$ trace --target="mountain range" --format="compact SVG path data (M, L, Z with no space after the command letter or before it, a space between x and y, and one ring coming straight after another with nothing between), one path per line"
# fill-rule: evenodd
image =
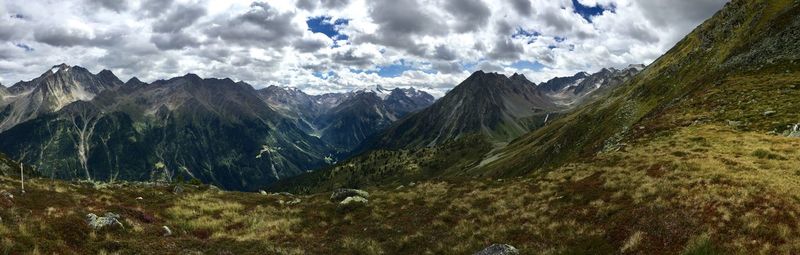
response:
M367 137L387 127L397 120L408 114L430 106L434 101L434 97L423 91L419 91L413 88L406 89L398 88L389 91L378 85L373 89L356 91L345 93L331 93L319 95L309 95L297 89L272 86L259 90L260 94L269 105L294 119L296 123L334 147L340 153L346 153L354 149Z
M637 72L637 67L621 70L607 69L595 74L578 73L575 84L567 84L553 91L543 89L519 74L509 77L499 74L478 71L439 100L427 93L413 88L386 89L381 86L352 92L309 95L298 89L274 86L256 90L248 84L227 79L204 79L192 74L146 84L135 77L124 83L108 70L93 74L84 68L62 64L53 67L34 80L19 82L3 91L0 120L0 151L35 167L43 175L55 178L111 181L120 180L149 180L196 179L229 189L253 190L278 180L323 167L355 154L374 149L391 149L438 145L474 133L480 133L493 142L505 143L544 124L573 107L575 103L606 88L611 89Z
M500 74L477 71L431 106L396 123L386 130L372 137L361 149L398 148L411 148L438 145L469 134L480 133L493 142L507 143L524 134L541 127L592 98L602 96L632 78L645 67L640 65L632 66L622 70L604 68L600 72L592 74L582 72L570 77L557 78L537 86L521 74L514 74L510 77Z

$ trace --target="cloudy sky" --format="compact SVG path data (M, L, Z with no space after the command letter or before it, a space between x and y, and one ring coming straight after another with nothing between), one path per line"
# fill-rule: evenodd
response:
M623 67L635 63L650 63L724 5L726 0L355 0L78 0L0 0L0 82L7 86L19 81L35 78L53 65L63 63L83 66L94 72L109 68L124 80L137 76L145 82L192 73L205 77L227 77L248 82L256 87L275 85L297 87L311 93L338 92L374 86L425 88L439 96L477 70L507 73L523 73L536 83L553 77L570 75L580 71L596 71L603 67Z

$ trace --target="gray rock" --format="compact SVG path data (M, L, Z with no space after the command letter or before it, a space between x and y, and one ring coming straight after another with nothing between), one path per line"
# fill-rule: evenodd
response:
M360 196L351 196L353 197L348 197L341 201L337 207L338 210L343 211L347 211L366 206L368 202L369 201L365 198Z
M369 193L365 191L356 189L336 189L332 194L330 198L331 202L340 202L350 197L354 197L356 196L361 197L365 199L369 198Z
M162 228L164 232L164 236L171 236L172 234L172 232L169 227L165 226L162 227Z
M763 114L763 115L769 117L767 116L772 116L778 113L776 112L778 111L774 111L770 110L771 111L765 111Z
M9 200L13 200L14 199L14 195L9 192L5 190L1 190L3 191L0 191L0 196Z
M302 200L298 198L295 198L289 201L279 200L279 204L284 205L294 205L298 204L302 202Z
M474 254L475 255L518 255L519 251L514 247L510 245L504 244L494 244Z
M262 195L268 195L268 193L267 192L263 190L259 190L259 193Z
M787 136L789 137L796 138L800 138L800 124L795 124L789 131Z
M180 185L176 185L173 189L173 193L176 194L182 194L184 190L184 188Z
M87 222L93 229L98 230L107 227L112 227L116 226L124 228L123 224L119 221L120 215L109 212L105 214L105 215L101 217L91 213L87 215Z

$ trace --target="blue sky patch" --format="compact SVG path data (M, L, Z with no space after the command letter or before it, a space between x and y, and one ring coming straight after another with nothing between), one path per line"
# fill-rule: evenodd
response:
M337 74L333 71L331 71L325 72L315 71L314 73L313 71L313 76L314 76L321 79L326 79L326 78L335 76Z
M580 15L586 20L590 23L592 23L592 17L602 15L603 12L607 10L614 12L616 8L613 4L609 6L602 6L598 5L594 6L587 6L583 5L577 0L572 0L573 5L574 7L574 11Z
M307 24L310 31L317 33L322 33L335 40L346 40L349 38L347 35L341 34L338 30L339 26L344 26L349 24L349 20L345 19L338 19L333 22L332 17L326 16L320 16L318 17L314 17L307 20Z
M406 71L415 69L412 66L407 64L404 60L400 60L399 63L384 66L380 66L379 65L377 74L382 77L397 77L401 75Z
M512 38L516 39L521 38L526 38L528 39L527 43L529 44L534 42L535 41L537 37L541 35L542 34L536 31L529 31L519 27L516 32L512 34Z
M537 61L532 61L534 62L528 61L517 61L510 66L517 69L527 69L531 70L536 71L542 70L545 66L543 65Z

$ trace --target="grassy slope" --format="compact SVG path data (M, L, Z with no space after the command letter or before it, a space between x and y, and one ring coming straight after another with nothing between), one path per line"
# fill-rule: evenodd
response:
M461 178L475 174L467 172L476 166L484 155L490 151L493 147L483 135L468 135L439 146L416 149L394 150L376 150L362 154L330 167L307 173L280 181L270 186L268 190L279 191L287 191L295 193L311 193L328 191L338 188L359 188L371 186L383 186L394 187L412 182L437 178Z
M499 154L500 159L493 162L483 169L498 176L518 175L541 169L551 169L580 158L590 157L601 150L619 148L643 119L662 116L681 102L702 99L697 97L697 92L710 89L737 74L747 72L765 79L777 73L786 73L796 77L799 64L788 60L798 58L796 47L790 47L799 36L791 23L797 19L800 8L795 2L787 0L775 1L755 1L735 1L699 27L629 83L613 93L608 100L597 101L513 142ZM790 38L788 43L773 43L771 38ZM717 110L711 104L698 110L711 112ZM731 102L738 99L721 97L720 101ZM792 106L775 103L776 109ZM746 83L741 86L757 86L757 83ZM768 48L765 43L771 43L778 48ZM769 104L766 100L756 103ZM752 127L764 127L757 124ZM769 96L776 92L770 91Z
M282 205L279 200L290 201L289 197L251 193L225 192L190 186L180 195L171 194L170 187L122 185L95 188L90 185L38 179L28 184L28 194L15 193L16 180L0 178L0 188L14 192L15 200L1 200L0 252L14 254L29 252L70 254L74 253L169 254L199 252L217 254L468 254L494 242L509 243L521 249L524 254L602 254L615 253L644 254L674 254L703 249L726 253L791 253L800 250L800 166L800 140L737 130L720 125L695 125L632 144L624 151L605 153L586 163L574 163L549 172L527 177L502 180L465 180L429 181L401 188L366 188L372 193L367 207L347 212L338 210L325 193L298 197L303 201L296 205ZM125 228L95 231L88 229L83 221L84 214L107 212L122 213ZM161 228L168 225L175 235L162 237Z

